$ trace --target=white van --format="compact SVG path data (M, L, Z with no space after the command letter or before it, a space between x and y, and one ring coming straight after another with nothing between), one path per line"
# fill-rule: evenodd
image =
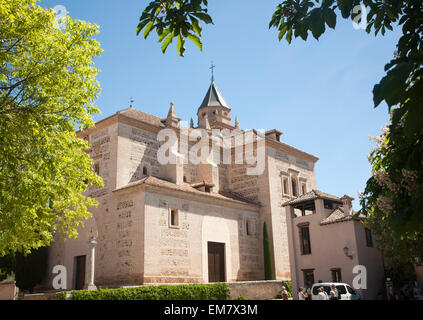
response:
M312 289L312 300L320 300L320 296L318 296L318 288L323 287L328 296L329 299L330 296L331 286L334 285L337 289L339 294L338 299L341 300L360 300L361 298L359 294L349 285L344 283L335 283L331 282L333 283L319 283L313 284Z

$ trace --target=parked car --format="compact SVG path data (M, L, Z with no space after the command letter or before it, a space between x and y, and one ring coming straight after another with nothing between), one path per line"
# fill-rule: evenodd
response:
M327 293L328 297L330 296L331 286L335 285L337 289L339 294L338 299L341 300L360 300L361 296L349 285L344 283L335 283L331 282L333 283L317 283L313 284L312 289L312 300L319 300L320 298L318 295L318 288L323 287L325 292Z

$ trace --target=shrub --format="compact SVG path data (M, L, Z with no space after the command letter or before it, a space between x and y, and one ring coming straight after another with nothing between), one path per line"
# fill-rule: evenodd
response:
M291 299L292 295L292 286L291 281L284 281L283 284L285 286L287 293L288 291L288 295Z
M142 286L144 287L113 289L101 289L89 291L85 290L72 291L72 298L66 298L66 294L63 294L59 297L63 300L228 300L230 297L230 290L226 283L217 283L215 284L202 284L180 285Z
M235 299L233 300L246 300L248 299L244 296L239 296Z
M288 297L291 298L292 298L292 288L291 281L283 281L283 286L285 286L286 290L288 293ZM282 299L282 291L283 290L279 291L276 297L276 299Z

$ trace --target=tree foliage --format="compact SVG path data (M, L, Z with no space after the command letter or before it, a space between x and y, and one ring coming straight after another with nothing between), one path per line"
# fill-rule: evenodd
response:
M185 40L189 39L202 51L202 44L201 39L202 29L201 22L208 24L212 24L213 22L207 11L208 0L192 0L188 1L184 0L168 1L153 1L147 6L143 12L137 27L137 36L144 29L143 37L146 39L155 28L158 36L158 40L162 43L161 49L164 54L168 47L176 37L177 41L177 51L180 56L184 56L185 48Z
M306 40L310 34L316 39L320 38L328 28L335 29L339 17L357 22L367 21L366 32L384 35L386 31L401 27L402 35L398 42L395 56L385 67L386 75L373 89L374 107L378 106L384 101L389 106L390 123L379 138L378 148L372 151L369 160L373 169L373 176L368 180L366 188L361 198L362 212L369 215L368 223L379 240L379 247L389 256L402 258L409 261L416 257L423 258L423 86L422 79L423 47L423 0L285 0L278 5L270 20L269 28L277 28L279 40L285 39L289 44L295 38ZM152 19L154 8L162 21L167 21L168 25L181 24L185 30L178 35L186 36L188 32L195 29L192 25L184 24L185 11L181 9L196 4L198 9L207 12L207 1L175 1L167 0L151 2L148 8L152 14L148 17L145 10L139 27L150 26L162 26L156 18ZM366 19L359 15L363 14L358 6L364 4L368 12ZM169 8L179 8L171 12L158 10L160 4ZM207 21L212 22L211 18L207 17Z
M98 71L94 66L92 58L101 54L100 44L92 37L99 31L97 26L68 17L60 30L53 9L44 9L37 5L35 0L0 0L0 256L16 251L28 252L51 243L54 232L60 232L65 237L76 237L76 228L91 215L86 209L96 204L95 200L86 197L82 194L92 184L102 185L102 180L92 171L92 160L83 150L89 147L87 142L76 137L75 130L93 126L92 115L100 111L92 104L100 90L96 77Z

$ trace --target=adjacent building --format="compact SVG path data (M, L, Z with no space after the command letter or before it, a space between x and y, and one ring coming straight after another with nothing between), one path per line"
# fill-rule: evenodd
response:
M286 210L287 219L291 272L293 291L297 291L299 287L310 288L316 282L343 282L352 285L354 278L358 276L357 284L364 287L358 291L363 299L376 299L383 284L384 276L383 258L381 254L375 247L375 243L370 230L361 223L365 218L353 211L352 206L353 197L345 196L341 198L316 190L311 191L295 199L286 202L282 205Z

